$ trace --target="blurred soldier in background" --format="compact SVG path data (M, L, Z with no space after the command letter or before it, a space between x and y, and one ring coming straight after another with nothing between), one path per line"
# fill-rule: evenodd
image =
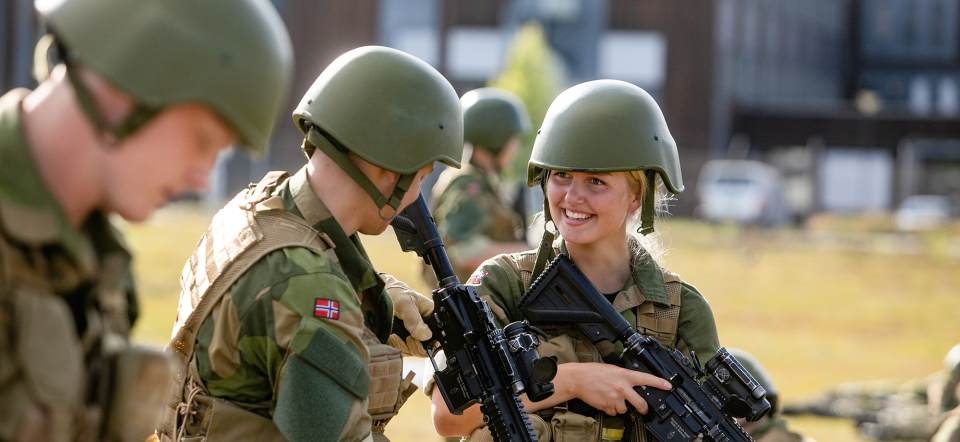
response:
M170 378L168 361L162 354L129 347L128 335L138 309L129 266L130 255L107 217L114 212L131 221L143 221L158 207L185 190L205 188L208 173L219 151L235 143L262 152L289 85L292 72L292 47L280 17L266 0L153 1L131 0L36 1L37 12L52 34L41 39L36 58L37 90L10 90L0 100L0 263L0 441L142 441L151 433L165 399L155 387ZM49 70L49 49L56 49L60 63Z
M832 389L820 398L808 403L791 404L784 408L784 414L794 415L807 414L848 419L856 426L861 437L870 440L927 440L938 421L948 426L950 419L943 414L957 407L956 391L960 380L960 345L956 345L944 358L944 369L923 378L900 383L889 381L877 381L841 384Z
M240 193L218 213L183 270L178 318L171 343L185 377L178 378L171 391L178 401L167 410L161 440L341 441L384 440L383 428L413 390L411 374L402 378L402 352L426 356L419 342L432 336L421 316L431 313L433 302L389 276L376 273L357 234L377 235L384 231L395 214L418 197L420 182L437 161L459 168L463 145L462 114L456 91L433 67L411 55L389 48L369 46L345 53L322 72L293 113L294 121L305 137L303 147L309 162L293 176L272 171L258 184ZM390 333L395 314L411 334L407 342Z
M758 360L746 351L734 348L727 349L758 382L767 392L766 397L771 405L771 410L760 419L754 422L748 422L744 419L737 419L738 423L745 429L756 442L813 442L813 441L787 429L787 424L779 415L778 389L769 374Z
M501 184L501 172L513 162L520 148L519 136L532 130L528 112L519 97L508 91L496 88L481 88L465 93L461 99L464 117L464 141L471 152L469 164L458 170L448 168L440 177L433 191L433 214L454 269L460 281L466 283L473 271L487 259L499 254L524 251L530 248L525 240L524 221L504 196ZM424 277L430 287L436 286L435 275L426 267Z
M943 414L935 425L930 441L933 442L960 442L960 405L957 404L960 399L960 344L957 344L948 354L945 360L945 368L950 369L950 375L943 384L943 392L940 407L942 409L953 406L949 410Z

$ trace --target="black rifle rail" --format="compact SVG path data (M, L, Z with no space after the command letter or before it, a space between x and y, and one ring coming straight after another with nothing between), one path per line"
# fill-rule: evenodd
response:
M506 338L497 326L489 306L477 295L472 287L462 286L456 277L422 195L418 199L398 214L391 223L402 249L415 252L432 266L439 282L439 288L433 291L434 314L424 319L447 358L447 365L442 371L438 367L431 351L429 357L437 370L434 375L436 385L451 413L458 415L475 403L479 403L486 423L496 442L534 442L538 440L519 395L525 388ZM395 320L394 332L403 337L410 334ZM544 383L553 391L548 379ZM432 342L424 346L432 349Z
M693 363L677 351L669 351L652 338L644 338L633 330L631 326L570 260L567 256L560 254L543 272L521 298L518 307L534 325L545 324L576 324L583 334L594 344L604 341L623 343L625 349L621 357L625 368L648 373L672 382L672 390L662 390L650 387L635 387L636 391L648 402L650 412L642 416L646 428L659 442L688 442L698 438L710 442L748 442L753 440L737 423L733 417L746 417L751 421L758 419L770 409L762 388L724 348L719 349L716 361L711 360L707 366L726 371L719 376L704 371L693 353ZM710 377L702 385L696 378L707 375L724 378L711 383ZM717 391L730 387L734 391Z

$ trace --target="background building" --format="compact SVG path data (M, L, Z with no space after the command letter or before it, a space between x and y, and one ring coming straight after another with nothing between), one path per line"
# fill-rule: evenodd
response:
M694 189L700 167L711 158L749 158L769 162L780 170L787 199L800 216L818 210L850 212L891 210L907 195L937 194L960 198L960 0L583 0L495 0L476 2L449 0L273 0L292 34L296 58L296 74L290 99L267 158L251 161L242 154L225 155L217 169L211 194L223 199L270 169L294 170L302 166L301 137L287 115L322 69L338 55L359 45L380 44L404 50L437 67L461 93L487 83L502 71L511 38L521 25L533 19L541 24L557 62L555 67L563 87L598 78L616 78L642 86L658 100L681 150L684 179L690 191L677 199L673 214L692 215L698 202ZM6 0L0 6L0 89L31 85L30 70L34 42L41 35L29 0Z

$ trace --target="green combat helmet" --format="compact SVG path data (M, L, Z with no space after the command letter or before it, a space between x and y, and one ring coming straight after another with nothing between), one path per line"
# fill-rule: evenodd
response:
M36 0L36 8L58 42L79 102L90 120L101 133L111 133L118 142L135 131L166 106L187 102L207 105L218 113L237 133L243 146L256 154L264 151L279 110L285 101L292 75L293 52L289 36L276 9L267 0ZM134 99L136 106L128 119L115 127L109 127L97 109L89 92L70 68L78 64L91 70Z
M775 417L779 411L778 404L778 390L771 377L761 363L753 356L749 353L743 350L735 348L728 348L729 353L734 356L737 360L755 379L766 391L766 399L770 402L771 406L770 416Z
M463 122L459 98L450 83L430 65L411 55L388 47L368 46L352 50L342 55L323 71L307 92L293 114L294 121L305 136L304 149L309 157L318 148L339 165L374 201L381 210L388 205L396 211L405 193L420 169L438 161L459 169L463 148ZM379 168L402 174L391 196L386 197L346 155L347 150Z
M460 99L463 109L464 131L464 141L493 153L498 154L513 135L528 133L532 128L527 110L521 99L513 93L499 88L480 88L468 92Z
M545 170L589 172L607 172L645 170L648 185L643 198L640 233L647 234L653 231L655 186L655 175L659 174L669 191L676 194L684 190L676 144L668 129L663 114L654 99L641 88L626 82L614 80L596 80L573 86L559 95L550 106L537 136L528 165L527 185L544 184ZM549 222L549 208L545 206L545 215Z

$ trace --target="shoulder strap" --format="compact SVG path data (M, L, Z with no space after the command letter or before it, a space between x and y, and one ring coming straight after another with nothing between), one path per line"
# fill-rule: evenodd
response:
M650 302L644 302L637 309L637 331L644 335L653 336L666 348L673 349L677 346L677 332L681 302L681 292L682 288L680 276L663 269L663 276L668 297L670 302L670 306L663 306Z
M547 229L545 229L537 252L535 264L532 271L531 281L535 280L543 272L549 261L553 260L553 243L555 239L555 234Z
M177 383L181 386L185 378L187 366L194 353L194 347L201 323L216 303L251 266L271 252L288 247L304 247L329 256L332 249L330 238L325 239L302 219L281 209L260 210L264 201L255 202L269 193L259 190L272 186L268 184L261 187L272 175L268 175L257 187L241 192L216 215L208 231L202 236L194 253L186 264L181 279L181 304L179 314L187 317L178 319L168 348L173 349L178 363ZM260 198L251 197L250 192L260 192ZM274 188L282 179L272 182ZM192 308L184 302L194 303Z

